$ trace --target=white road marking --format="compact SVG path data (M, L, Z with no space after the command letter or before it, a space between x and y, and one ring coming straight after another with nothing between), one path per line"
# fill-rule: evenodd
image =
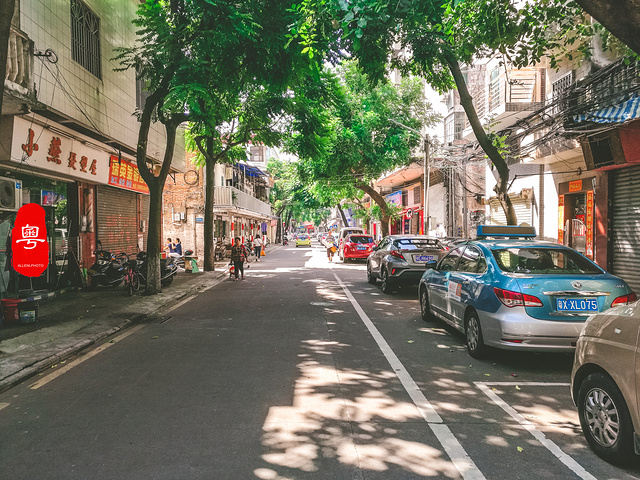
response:
M559 386L568 387L571 385L567 383L521 382L523 383L511 382L474 382L489 398L506 412L555 456L578 476L583 479L588 480L598 480L571 457L562 451L559 446L546 437L543 433L536 429L535 425L529 421L490 389L490 386Z
M119 336L87 353L87 354L69 363L57 370L39 380L31 385L30 388L35 390L43 386L67 372L74 367L100 353L111 346L146 326L147 325L138 325L130 328Z
M171 312L176 309L196 298L196 295L192 295L174 305L166 310L165 309L165 313L167 313ZM210 288L212 287L207 287Z
M1 410L9 406L11 404L7 403L0 403L0 410Z
M334 273L335 278L349 300L390 364L407 392L453 463L464 479L471 480L486 479L461 445L424 395L384 338L345 285L338 276Z

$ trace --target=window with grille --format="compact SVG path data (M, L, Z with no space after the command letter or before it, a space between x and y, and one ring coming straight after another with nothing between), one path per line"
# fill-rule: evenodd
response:
M553 107L553 113L556 115L568 107L567 102L567 96L574 82L573 70L567 74L552 83Z
M416 186L413 190L413 202L414 204L418 204L421 203L421 188L420 186Z
M88 7L85 3L80 0L71 0L71 28L72 58L96 77L101 78L100 32L100 20Z
M496 109L500 106L500 81L499 70L500 69L496 68L491 71L490 75L489 94L489 110L490 112Z
M250 160L253 162L264 162L264 147L261 145L257 146L251 146L250 149Z

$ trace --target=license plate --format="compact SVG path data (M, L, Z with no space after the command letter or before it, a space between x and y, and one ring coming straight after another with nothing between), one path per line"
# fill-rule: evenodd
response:
M582 299L557 299L557 311L598 311L598 303L596 298L588 298Z
M432 261L436 258L432 255L414 255L413 257L415 262L427 262Z
M366 247L364 246L357 246L357 250L362 251L366 250Z

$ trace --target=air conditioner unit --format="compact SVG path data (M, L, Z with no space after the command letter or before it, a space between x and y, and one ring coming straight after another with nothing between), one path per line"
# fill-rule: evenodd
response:
M0 177L0 211L17 211L21 206L21 195L20 182L14 179Z

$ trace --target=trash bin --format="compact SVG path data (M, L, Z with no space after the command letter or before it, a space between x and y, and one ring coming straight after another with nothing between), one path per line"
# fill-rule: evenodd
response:
M38 308L39 306L37 301L25 301L18 304L18 315L20 322L24 324L29 323L33 323L37 322L38 316Z
M1 299L0 304L2 308L2 316L6 324L19 321L18 310L19 299L11 298Z

